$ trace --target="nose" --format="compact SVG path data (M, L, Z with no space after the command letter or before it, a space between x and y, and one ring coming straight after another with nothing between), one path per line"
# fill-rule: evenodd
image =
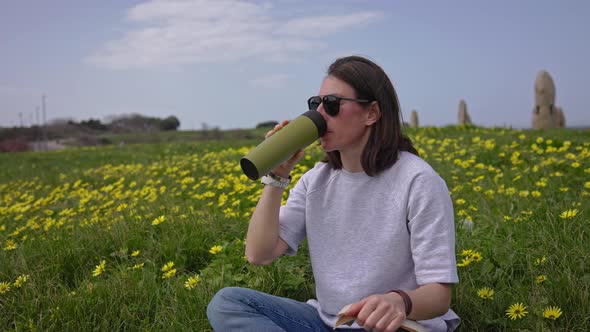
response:
M321 113L323 117L326 118L327 118L327 113L325 111L323 101L321 101L316 110Z
M329 117L325 111L324 107L323 102L318 106L317 110L322 116L326 122L327 123L328 123L330 116Z

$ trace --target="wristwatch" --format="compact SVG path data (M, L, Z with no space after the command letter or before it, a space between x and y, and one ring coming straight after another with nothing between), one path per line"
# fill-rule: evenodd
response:
M261 182L265 185L269 185L280 188L285 188L290 184L292 177L290 176L287 178L281 177L271 172L261 178Z

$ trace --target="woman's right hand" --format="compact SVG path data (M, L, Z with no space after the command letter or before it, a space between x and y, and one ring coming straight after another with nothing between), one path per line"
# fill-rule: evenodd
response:
M288 159L279 165L275 167L272 171L276 175L287 178L297 162L303 157L304 153L303 149L299 149ZM280 123L276 125L273 129L267 132L265 136L265 139L271 136L288 124L290 122L287 120L285 120Z

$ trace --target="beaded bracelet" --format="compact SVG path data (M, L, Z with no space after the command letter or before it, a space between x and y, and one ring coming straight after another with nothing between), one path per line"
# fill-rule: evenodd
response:
M413 304L412 305L412 301L408 294L404 291L402 290L395 289L390 291L390 292L394 292L400 295L402 298L404 302L406 310L406 318L411 313Z

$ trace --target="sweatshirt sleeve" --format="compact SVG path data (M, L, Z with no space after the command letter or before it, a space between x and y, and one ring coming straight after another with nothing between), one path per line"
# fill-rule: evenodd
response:
M443 179L433 171L419 174L412 181L408 198L408 227L410 234L410 243L415 269L416 280L419 285L435 282L448 283L457 283L458 279L455 252L455 234L454 215L452 203L447 187Z
M305 237L306 231L305 223L306 201L307 187L306 180L307 178L305 173L301 178L289 192L289 196L285 205L281 206L279 216L280 229L279 230L279 235L289 246L285 254L293 256L297 253L298 247Z

